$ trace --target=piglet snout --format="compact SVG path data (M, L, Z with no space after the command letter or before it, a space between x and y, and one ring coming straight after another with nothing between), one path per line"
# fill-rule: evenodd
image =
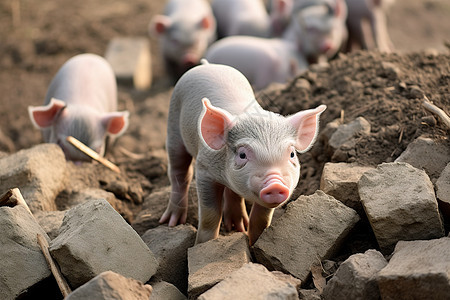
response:
M275 207L279 205L288 199L290 192L289 188L284 184L280 177L276 176L277 177L272 177L265 183L263 188L260 192L260 199L270 207Z
M199 63L199 59L197 55L190 53L188 53L184 55L183 60L183 64L188 67L192 67L198 64Z

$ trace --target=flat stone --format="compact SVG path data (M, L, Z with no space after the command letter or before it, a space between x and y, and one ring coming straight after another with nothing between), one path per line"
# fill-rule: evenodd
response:
M319 190L315 194L308 196L301 196L296 200L288 204L285 212L279 219L274 221L261 235L253 247L253 252L256 260L264 265L270 270L276 270L288 273L304 281L308 278L311 266L314 262L332 257L338 250L343 240L359 219L357 213L332 197Z
M122 299L145 300L149 300L153 288L149 285L145 285L141 282L131 278L127 278L121 275L111 271L106 271L101 273L69 294L65 299L68 300L79 300L94 299L99 300Z
M57 195L64 187L64 176L66 168L66 162L64 154L60 147L55 144L40 144L29 149L25 149L0 159L0 190L5 191L14 188L19 188L30 209L33 213L42 210L52 211L57 210L55 203L55 199Z
M219 238L195 245L194 247L188 249L188 260L189 276L188 291L189 299L195 299L201 294L228 276L232 272L240 268L246 263L251 262L251 257L248 242L248 237L243 233L237 232L227 236L219 236Z
M151 300L186 300L187 298L184 294L179 291L175 286L167 282L162 281L160 282L152 283L152 286L153 290L151 296Z
M27 293L29 289L50 276L51 272L37 242L37 234L41 234L47 241L51 241L44 230L39 226L34 218L23 205L17 205L13 208L5 206L0 207L0 258L0 292L0 299L15 299L20 296Z
M165 225L162 225L156 228L147 230L141 237L146 244L155 256L158 263L158 269L154 277L166 282L174 284L180 291L187 294L188 280L188 265L187 254L188 248L193 247L195 243L196 233L196 229L191 225L180 225L173 227L169 227Z
M297 288L301 283L301 281L291 276L290 278L282 277L269 271L262 264L247 263L237 270L233 272L226 278L210 289L198 297L199 300L215 300L256 299L298 299Z
M73 287L78 287L104 271L109 270L146 283L157 271L157 263L153 254L139 236L113 208L105 199L100 200L93 200L79 205L67 211L63 220L59 235L50 242L49 251L58 263L63 274Z
M398 240L410 240L438 238L444 236L444 229L440 216L433 186L426 173L422 170L417 169L406 163L383 163L376 168L363 174L358 184L361 201L378 243L383 253L391 253Z
M390 263L377 274L377 281L379 286L382 299L448 299L450 294L450 237L442 237L444 238L424 241L400 241L396 246L392 257L389 262Z
M367 300L373 299L375 300L380 299L380 294L376 278L376 276L380 270L384 268L388 263L382 254L375 250L368 250L364 253L360 253L352 255L340 265L337 271L334 275L328 282L324 290L322 295L325 300L331 299L340 300L354 299Z

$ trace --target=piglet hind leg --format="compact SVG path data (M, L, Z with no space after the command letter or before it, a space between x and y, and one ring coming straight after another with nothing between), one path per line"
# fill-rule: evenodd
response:
M223 214L224 224L227 231L231 231L233 227L237 231L241 232L245 232L249 222L244 199L230 189L225 186L224 193L224 201Z
M224 191L224 186L209 179L203 179L197 169L196 178L199 208L199 221L196 240L195 244L199 244L218 237L222 215L222 203Z
M259 203L254 203L252 207L250 212L249 227L248 233L249 241L251 247L256 241L265 229L270 225L274 210L273 208L267 208L258 204Z
M171 185L171 191L168 206L160 219L159 223L168 223L168 225L172 227L177 225L186 223L188 204L188 193L190 184L193 176L192 157L185 149L184 145L180 144L176 146L172 145L168 147L169 165L169 171L168 172Z

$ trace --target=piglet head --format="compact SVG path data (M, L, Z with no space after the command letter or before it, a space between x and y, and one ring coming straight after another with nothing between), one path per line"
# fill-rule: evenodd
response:
M211 167L223 169L223 175L232 190L249 201L253 201L267 208L273 208L279 206L289 199L298 182L300 174L300 165L297 154L307 151L312 145L317 136L319 116L327 107L322 105L315 109L303 111L289 117L285 117L262 110L263 115L251 114L245 114L238 116L233 116L223 109L212 106L208 99L203 99L203 112L199 124L199 133L203 145L212 151L224 151L226 159Z
M65 102L54 98L46 105L33 107L32 105L28 109L31 120L35 127L43 131L45 142L54 143L58 144L64 152L67 159L75 161L88 161L91 159L66 141L67 136L72 136L101 155L103 155L105 150L105 139L107 135L114 137L123 134L128 125L128 112L112 112L102 113L86 108L67 106Z

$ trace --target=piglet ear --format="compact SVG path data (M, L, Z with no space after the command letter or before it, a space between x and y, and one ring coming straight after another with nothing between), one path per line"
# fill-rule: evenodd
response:
M123 112L114 112L108 113L103 116L101 121L104 125L106 129L107 134L113 135L116 136L122 135L126 130L128 126L129 122L129 114L128 110Z
M206 97L202 99L203 106L203 110L199 120L199 134L204 143L210 148L214 150L219 150L225 145L228 131L234 125L232 121L232 115L226 111L222 109L212 106L210 102Z
M50 102L44 106L28 106L28 110L30 118L33 124L36 128L41 129L51 126L54 122L59 113L66 105L66 103L60 100L53 98L51 98Z
M152 35L158 36L164 34L167 30L172 24L170 17L163 15L155 15L151 21L149 25L149 34Z
M288 121L297 131L297 138L295 147L301 153L305 152L310 149L316 138L318 133L319 118L321 113L326 109L326 105L321 105L314 109L307 110L299 112L293 115L288 117Z
M200 25L202 29L208 29L212 27L213 26L213 22L214 22L211 16L206 16L202 18L200 22Z

